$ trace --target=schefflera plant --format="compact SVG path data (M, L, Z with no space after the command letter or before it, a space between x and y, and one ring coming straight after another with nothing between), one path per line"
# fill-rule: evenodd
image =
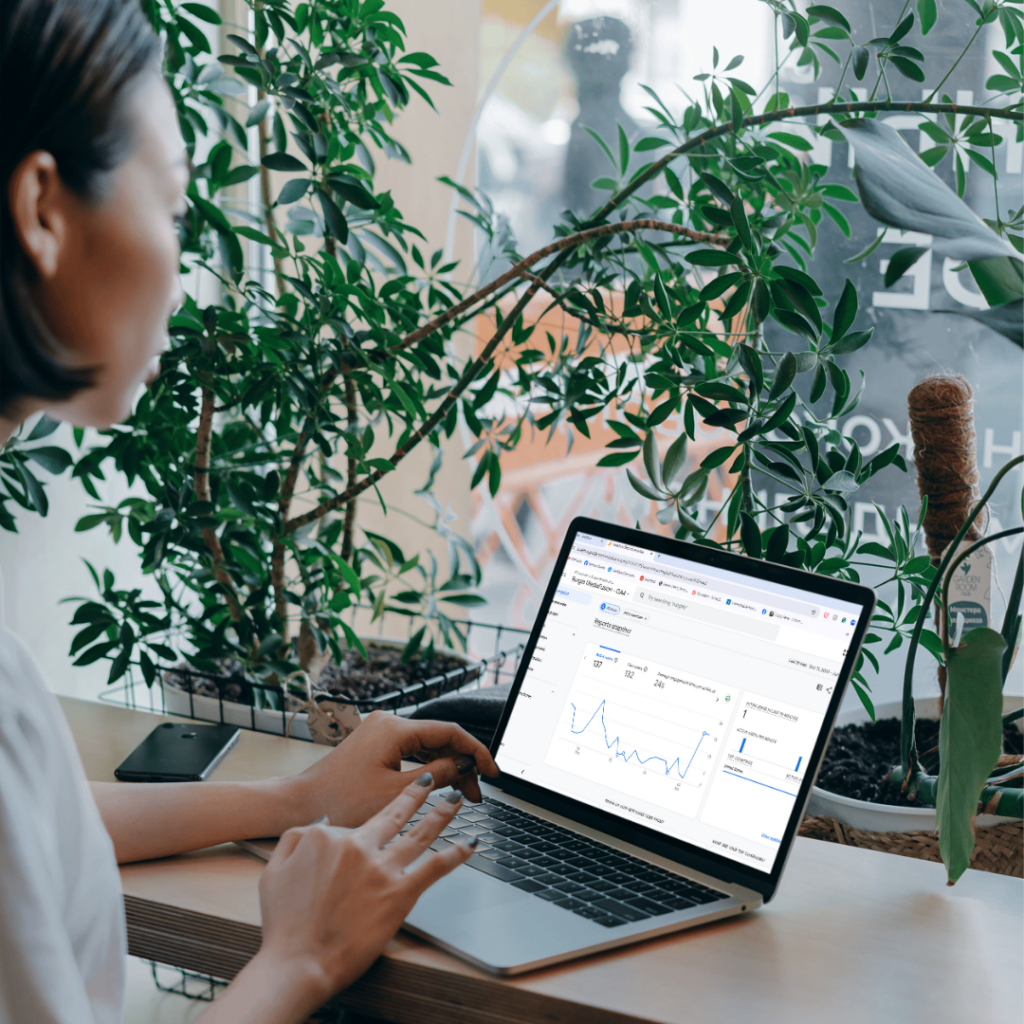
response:
M471 548L451 527L451 515L430 492L437 461L423 485L425 519L447 543L448 567L407 548L399 518L391 537L358 528L353 488L358 478L394 469L377 448L440 441L435 427L415 433L429 406L459 372L438 332L403 350L394 343L459 297L444 277L454 268L424 248L424 238L373 180L379 155L409 161L389 125L415 94L431 103L425 85L448 83L426 53L406 52L403 23L378 0L340 0L294 5L276 0L249 3L252 33L219 28L226 52L214 60L206 32L221 19L206 5L154 1L146 7L166 43L166 76L177 101L180 122L194 163L187 193L189 213L182 227L183 271L207 277L199 290L213 299L201 307L191 296L170 321L171 344L158 377L125 425L112 428L79 459L74 473L97 501L96 482L112 469L146 493L85 515L78 530L106 527L137 546L143 571L154 579L159 594L118 587L110 572L94 573L101 599L81 602L75 614L77 665L109 658L111 683L134 671L152 685L159 667L181 659L210 672L232 659L260 677L288 675L300 666L315 678L330 655L364 647L348 621L354 603L421 617L404 652L406 657L430 656L435 643L464 646L463 610L482 601L472 591L480 576Z

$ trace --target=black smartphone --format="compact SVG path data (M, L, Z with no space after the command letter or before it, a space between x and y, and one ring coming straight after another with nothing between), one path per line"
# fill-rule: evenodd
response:
M237 742L240 734L239 728L231 725L166 722L156 727L115 770L115 777L121 781L138 782L169 782L202 781Z

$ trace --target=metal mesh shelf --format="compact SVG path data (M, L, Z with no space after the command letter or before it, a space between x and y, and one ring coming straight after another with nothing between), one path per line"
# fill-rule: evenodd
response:
M246 679L241 684L238 678L217 676L190 669L172 668L160 673L159 683L150 688L135 679L99 694L100 701L157 713L168 713L203 721L223 722L251 730L308 739L305 729L295 727L295 711L284 698L281 688ZM485 688L512 681L518 669L528 631L520 628L461 620L455 623L465 631L468 661L464 665L377 696L356 701L356 705L362 713L379 710L408 714L435 697L457 690ZM407 633L412 632L416 620L386 613L379 621L378 634L383 640L400 632L388 632L388 626L400 619ZM167 675L190 678L188 688L168 685L164 680ZM195 692L198 684L207 690L207 694Z

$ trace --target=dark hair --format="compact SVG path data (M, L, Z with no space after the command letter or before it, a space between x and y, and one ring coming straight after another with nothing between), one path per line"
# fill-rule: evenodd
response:
M59 359L61 349L30 301L29 290L34 271L17 238L9 205L10 180L19 163L30 153L43 149L53 155L62 181L86 201L99 202L104 198L111 172L129 155L133 142L127 107L128 86L144 71L157 68L160 44L137 0L4 0L0 5L0 95L5 106L0 140L0 415L19 398L65 399L90 383L90 371L65 367Z

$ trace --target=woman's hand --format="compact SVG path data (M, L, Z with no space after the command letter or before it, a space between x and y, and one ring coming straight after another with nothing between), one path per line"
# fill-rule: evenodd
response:
M282 837L259 882L263 937L260 951L203 1017L204 1024L225 1021L299 1021L365 972L391 939L424 890L473 855L470 843L451 844L412 866L454 817L462 801L454 789L402 837L397 834L430 793L433 777L423 773L363 826L353 831L319 824L289 830Z
M432 776L434 788L454 786L473 802L481 799L476 770L488 776L498 776L498 769L485 746L460 727L450 723L422 720L409 720L381 712L373 712L333 751L291 781L301 789L308 821L325 814L332 825L353 828L359 826L392 800L424 770L420 768L402 772L401 760L415 755L431 757L424 768Z

